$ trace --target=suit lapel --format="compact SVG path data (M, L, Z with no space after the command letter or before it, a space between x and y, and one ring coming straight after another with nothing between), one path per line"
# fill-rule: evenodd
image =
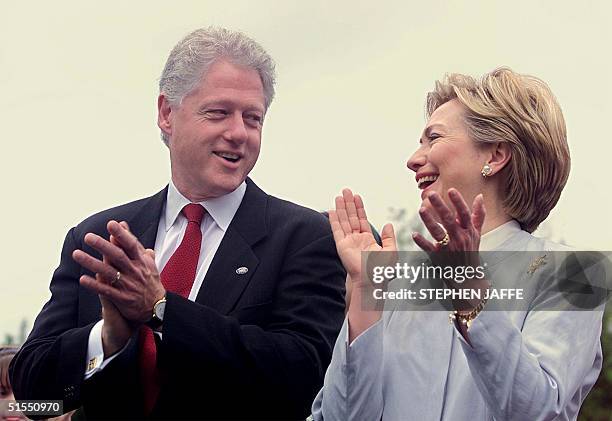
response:
M196 299L197 302L215 309L225 315L232 310L248 284L259 263L259 259L252 250L252 246L267 235L268 230L266 218L267 208L267 195L254 184L251 180L247 178L247 188L243 200L226 232L212 261Z
M163 190L146 200L141 208L128 222L131 231L139 240L145 248L154 249L159 221L167 196L167 185Z

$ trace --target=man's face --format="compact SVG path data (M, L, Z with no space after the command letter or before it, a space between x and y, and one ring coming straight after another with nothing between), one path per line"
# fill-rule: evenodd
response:
M157 103L159 110L158 125L168 135L173 182L181 193L194 202L221 196L233 191L244 181L256 162L259 155L263 120L265 112L265 102L262 82L256 69L233 64L225 60L218 60L211 65L201 81L183 100L180 105L170 105L162 93Z

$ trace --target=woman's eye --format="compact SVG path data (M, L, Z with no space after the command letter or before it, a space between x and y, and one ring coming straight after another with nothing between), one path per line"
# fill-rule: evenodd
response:
M442 137L438 134L433 133L429 135L429 143L433 143L438 139Z

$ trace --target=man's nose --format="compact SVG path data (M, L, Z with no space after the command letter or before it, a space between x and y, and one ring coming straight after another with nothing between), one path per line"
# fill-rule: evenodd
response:
M240 113L234 113L230 119L228 119L228 126L224 134L225 139L231 141L238 143L245 143L248 139L248 134L246 126L242 116Z

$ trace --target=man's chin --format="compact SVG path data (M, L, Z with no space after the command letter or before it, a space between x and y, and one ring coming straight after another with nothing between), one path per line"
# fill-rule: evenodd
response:
M244 179L239 178L232 180L225 180L215 186L214 191L214 197L220 197L228 194L236 190L244 181Z

